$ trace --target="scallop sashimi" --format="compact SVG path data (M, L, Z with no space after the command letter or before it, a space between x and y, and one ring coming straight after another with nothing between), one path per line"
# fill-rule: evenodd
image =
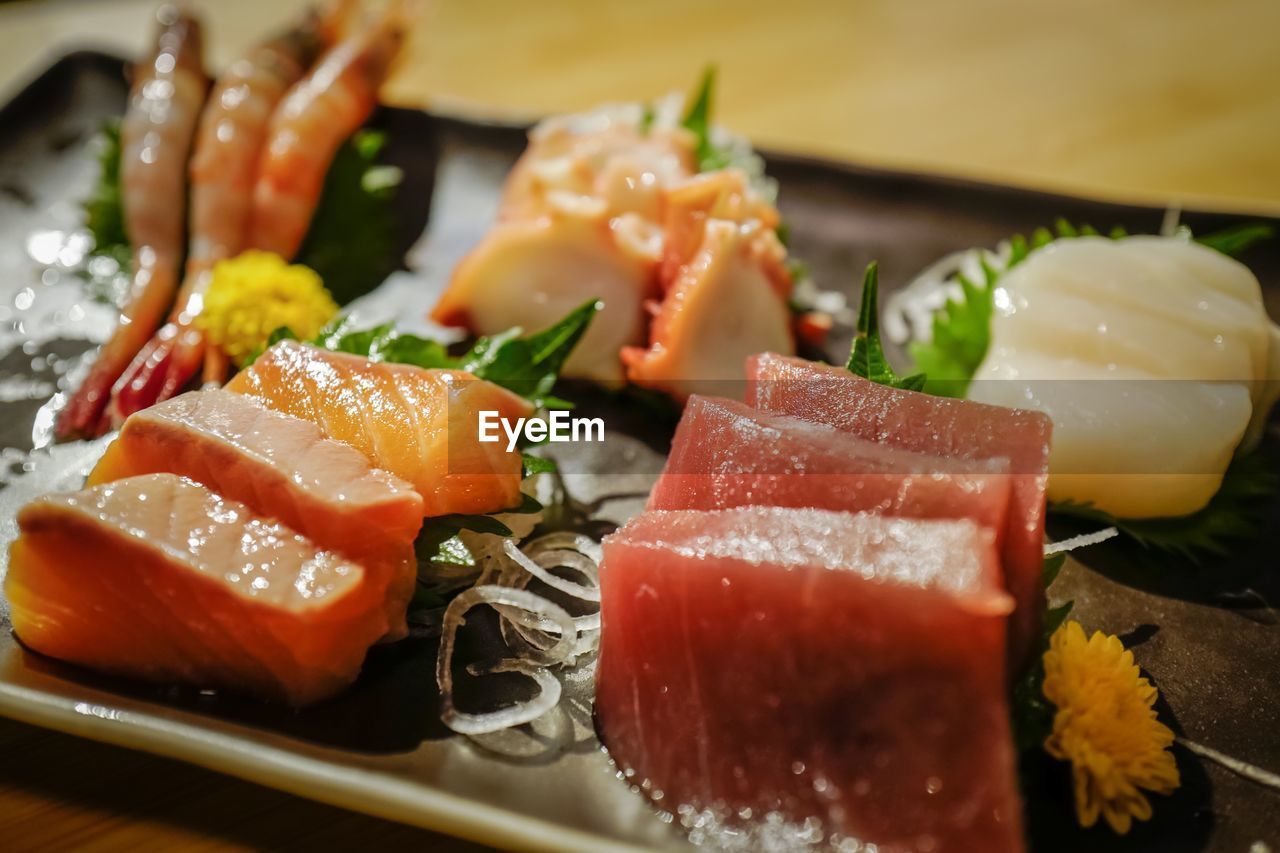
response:
M783 415L772 415L731 400L694 396L688 401L675 435L666 465L649 498L649 510L708 510L757 505L867 512L909 518L967 518L996 534L998 544L1004 530L1009 499L1008 460L949 460L864 440L831 427Z
M840 368L767 353L751 358L748 367L747 403L760 409L827 424L869 440L908 450L961 459L1007 458L1010 464L1011 500L1002 551L1006 587L1017 603L1009 634L1011 661L1016 669L1026 662L1039 638L1044 600L1042 578L1047 471L1052 423L1044 413L994 406L897 389L869 381Z
M993 535L968 521L926 521L808 510L753 507L711 512L646 512L606 539L601 570L602 630L595 707L602 740L622 771L659 797L664 810L685 807L764 817L774 811L795 824L815 817L826 830L889 850L1014 851L1023 849L1004 667L1005 617L1014 604L1000 586Z
M479 416L481 411L496 411L499 418L513 421L531 414L532 406L514 393L459 370L425 369L409 365L373 362L361 356L326 351L289 340L272 346L225 387L260 400L271 408L316 424L326 437L345 442L365 454L374 464L410 482L423 498L425 516L495 512L521 503L522 462L519 452L506 450L506 443L479 441Z
M1181 238L1136 236L1119 239L1088 237L1058 240L1038 249L999 279L989 346L968 393L973 400L1040 410L1053 417L1056 438L1050 460L1049 497L1088 504L1121 517L1162 517L1188 515L1204 507L1216 492L1238 446L1256 445L1280 387L1280 329L1268 319L1259 281L1245 265L1212 249Z
M397 639L406 635L405 612L414 587L416 570L413 542L423 522L422 500L411 485L392 474L373 467L365 456L347 444L325 438L313 423L271 410L251 398L221 390L205 390L182 395L130 416L89 477L88 486L148 473L170 473L187 477L228 498L242 502L259 515L275 519L324 548L343 554L368 570L370 582L385 587L388 606L389 638Z
M74 493L47 495L25 506L18 515L20 535L11 548L5 587L15 632L28 649L108 673L164 684L183 683L202 688L221 688L302 706L328 697L356 680L367 650L387 629L384 597L360 566L330 551L321 550L295 532L189 480L166 473L129 478Z

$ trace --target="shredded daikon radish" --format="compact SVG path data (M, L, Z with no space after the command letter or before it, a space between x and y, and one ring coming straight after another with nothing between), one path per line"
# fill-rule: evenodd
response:
M504 541L504 549L507 555L530 574L549 586L575 598L598 603L600 599L600 589L585 586L565 580L551 573L523 553L510 539ZM557 550L539 552L550 557L568 552ZM575 555L586 559L585 555Z
M962 292L956 276L962 273L972 281L985 281L985 275L982 263L984 259L989 267L998 271L1006 269L1012 254L1011 244L1007 241L999 244L994 252L980 248L966 249L950 253L923 270L905 286L893 293L887 301L882 323L885 336L893 343L902 345L912 341L931 341L933 316L953 298L959 298Z
M558 532L539 537L520 548L511 540L488 536L472 548L479 572L474 586L458 595L445 611L436 673L442 696L442 720L454 731L468 735L487 734L531 722L556 707L560 698L560 682L550 668L571 668L598 648L600 630L598 565L601 553L599 543L583 534ZM452 671L456 634L470 608L483 604L491 605L498 615L501 635L513 657L483 671L467 668L475 675L512 671L530 677L539 688L536 697L486 714L471 714L460 711L454 705ZM597 607L597 611L574 616L560 605L526 588L534 579L586 608ZM576 581L560 576L556 571L573 573Z
M1108 527L1098 531L1073 537L1054 543L1049 543L1044 546L1044 554L1048 556L1053 554L1067 552L1083 547L1103 542L1118 535L1118 530L1114 527Z

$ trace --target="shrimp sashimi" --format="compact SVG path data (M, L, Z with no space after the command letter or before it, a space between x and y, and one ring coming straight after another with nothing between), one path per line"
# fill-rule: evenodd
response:
M120 175L124 221L133 250L132 279L116 330L101 350L89 374L58 419L57 431L60 438L98 435L106 426L103 415L115 383L157 328L174 297L185 240L184 224L186 163L209 82L203 70L200 23L188 14L167 8L161 12L156 51L151 61L136 68L130 100L121 128L122 149Z
M288 92L272 116L252 201L248 247L273 252L288 260L294 257L301 246L319 199L328 169L340 145L364 123L376 107L378 91L403 41L404 18L394 7L374 23L338 43L323 56L314 68Z
M219 76L201 116L189 170L191 194L190 239L184 279L168 323L150 341L115 387L109 414L117 425L131 414L180 392L203 366L214 382L225 378L225 368L218 370L221 360L208 350L203 332L193 322L203 307L203 296L215 262L238 255L245 247L254 186L271 116L288 89L302 77L323 48L324 21L313 13L297 26L264 43L254 46Z

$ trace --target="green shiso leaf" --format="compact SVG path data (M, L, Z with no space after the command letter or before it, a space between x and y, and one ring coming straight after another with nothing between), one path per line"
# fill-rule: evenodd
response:
M76 273L85 283L86 290L95 301L118 304L126 292L131 261L131 247L124 221L120 181L121 135L119 119L110 119L102 126L97 140L99 173L97 180L83 205L86 226L92 241L92 246Z
M1044 670L1043 653L1048 650L1050 638L1065 621L1074 606L1072 600L1055 607L1046 607L1043 632L1033 660L1025 673L1012 684L1010 696L1010 710L1015 745L1019 753L1041 747L1050 733L1055 708L1043 695ZM1059 553L1045 558L1042 575L1043 585L1046 590L1055 581L1065 563L1066 553Z
M94 242L93 252L123 250L127 256L130 246L123 215L122 199L120 182L121 130L119 120L109 120L101 129L98 155L99 177L84 205L86 225Z
M656 112L654 106L650 103L646 103L642 105L642 111L639 124L639 130L641 134L647 135L653 127L656 117Z
M878 383L907 390L918 391L925 387L926 378L923 373L900 378L888 362L883 350L878 327L878 266L872 261L866 268L862 289L860 310L852 349L846 367L850 372Z
M522 454L523 466L523 476L526 478L543 473L550 473L558 471L558 465L554 460L537 456L527 453Z
M468 353L458 359L461 367L477 376L512 390L541 406L545 403L564 364L584 334L602 304L594 299L587 301L550 327L527 337L518 337L520 329L513 329L501 335L479 339Z
M1050 512L1096 522L1104 526L1113 526L1146 548L1168 553L1197 564L1207 556L1222 556L1227 554L1232 543L1255 537L1261 530L1267 503L1280 487L1280 462L1274 449L1265 446L1234 459L1228 468L1219 489L1202 510L1186 516L1166 518L1134 519L1118 518L1089 504L1069 502L1054 502L1049 505Z
M1195 238L1197 242L1231 257L1237 257L1252 246L1275 236L1275 228L1267 223L1255 222L1233 226L1210 234Z
M520 504L488 514L453 514L427 518L415 542L415 552L420 563L447 562L454 564L469 564L459 557L466 548L453 541L463 531L507 537L515 535L510 527L500 520L498 516L516 514L535 514L543 511L543 505L531 495L523 494Z
M360 355L379 361L408 364L426 368L446 368L461 369L520 394L538 407L567 408L568 403L550 395L563 365L585 333L601 304L595 300L589 300L546 329L523 338L517 327L498 335L478 339L469 351L459 356L450 356L445 345L437 341L399 333L391 323L357 330L348 318L341 318L324 329L311 343L329 350Z
M731 158L728 152L714 144L711 139L712 122L711 117L713 106L717 70L713 64L706 68L681 122L681 126L693 133L696 140L695 152L701 172L713 171L728 166Z
M321 197L297 260L317 272L337 303L344 305L377 287L395 268L395 219L392 203L403 177L398 168L380 164L379 158L386 146L386 134L380 131L361 130L340 146L329 169Z

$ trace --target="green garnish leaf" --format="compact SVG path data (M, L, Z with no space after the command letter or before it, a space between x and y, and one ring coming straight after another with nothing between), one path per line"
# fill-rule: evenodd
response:
M540 406L544 404L565 362L584 334L602 304L594 299L588 301L548 328L527 337L518 337L520 329L513 329L501 335L478 340L469 352L459 359L461 367L479 377L503 386L520 394Z
M523 494L521 504L492 513L479 515L453 514L426 519L414 544L415 552L419 565L419 586L431 583L432 566L440 565L467 567L476 565L474 556L460 535L464 532L495 535L502 537L513 537L515 532L496 516L508 514L532 514L544 511L542 504L530 495Z
M1044 621L1047 649L1047 639L1063 624L1073 608L1075 602L1071 601L1067 601L1061 605L1054 607L1046 608Z
M641 134L646 135L650 132L656 119L656 112L652 103L646 103L642 105L642 112L638 128Z
M523 467L523 476L527 478L534 475L544 473L549 473L558 471L558 466L555 460L537 456L527 453L522 453Z
M390 323L364 329L355 329L347 318L341 318L324 329L311 343L325 349L365 356L377 361L415 365L419 367L459 369L518 393L540 408L569 408L571 403L549 395L565 362L585 333L601 304L595 300L589 300L546 329L523 338L520 329L514 328L499 335L479 338L467 353L454 357L441 342L397 332Z
M124 221L120 179L121 137L120 120L111 119L103 124L96 141L99 168L97 181L83 204L85 224L93 244L75 272L84 282L87 293L96 301L118 305L127 293L132 259L132 251Z
M1043 632L1039 646L1026 672L1012 684L1010 696L1010 709L1014 740L1017 751L1022 752L1041 747L1051 731L1055 708L1043 695L1044 668L1043 656L1049 647L1050 638L1066 620L1074 605L1072 600L1055 607L1046 607ZM1043 585L1046 590L1056 580L1066 560L1066 553L1060 553L1045 557L1042 572Z
M1055 581L1064 565L1067 557L1066 552L1061 552L1046 557L1043 562L1042 575L1042 585L1047 589Z
M376 288L395 268L395 216L391 205L403 177L399 169L377 162L386 145L386 134L382 131L360 130L339 148L328 171L321 198L296 261L316 270L337 303L344 305Z
M99 177L84 205L87 228L94 241L93 252L110 252L121 249L127 256L131 248L124 221L120 178L120 164L122 147L120 121L112 119L105 123L101 130L98 155Z
M1054 502L1049 505L1050 512L1093 521L1105 526L1113 526L1146 548L1171 554L1197 564L1206 556L1225 556L1232 543L1256 537L1262 526L1267 502L1280 488L1280 474L1274 449L1263 447L1233 459L1226 472L1221 486L1204 508L1190 515L1179 517L1142 519L1118 518L1089 504L1070 502Z
M1194 239L1201 244L1232 257L1237 257L1249 248L1257 243L1273 238L1275 234L1275 228L1268 223L1254 222L1234 226Z
M862 289L860 310L852 349L846 368L853 373L877 383L907 390L918 391L924 387L926 379L925 374L917 374L903 378L899 377L888 362L883 350L878 327L878 265L873 261L866 268Z
M714 171L728 166L731 158L728 152L711 141L711 118L717 70L713 64L706 68L681 122L681 126L693 133L696 140L695 152L698 162L700 172Z

